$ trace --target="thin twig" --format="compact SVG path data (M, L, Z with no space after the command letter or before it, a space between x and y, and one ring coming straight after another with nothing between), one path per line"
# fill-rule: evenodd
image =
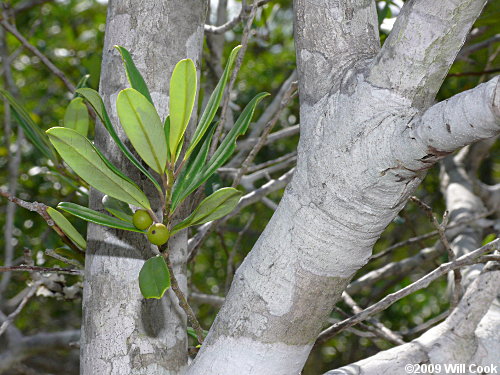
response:
M256 1L252 6L243 32L241 43L241 48L238 53L234 67L231 76L223 101L219 124L217 126L208 155L209 160L217 148L219 140L222 134L227 114L228 107L231 95L230 95L240 69L249 41L250 32L256 12L258 6Z
M239 213L244 208L259 201L267 195L284 187L289 183L293 176L294 168L285 173L277 179L268 182L257 189L247 194L241 198L236 208L228 215L221 219L204 224L200 227L198 233L188 241L188 262L192 261L196 255L198 250L204 241L213 230L221 223L227 222L231 218Z
M29 291L22 300L15 310L9 315L7 317L4 321L0 327L0 336L5 332L8 327L13 321L20 313L29 300L36 292L41 283L42 282L38 281L31 286Z
M245 18L247 14L252 10L252 6L246 6L245 1L242 1L242 6L240 11L238 15L231 20L219 26L205 24L204 29L205 33L214 34L222 34L230 30L236 26L241 20ZM262 0L255 3L257 8L264 5L272 0Z
M486 245L460 257L452 262L444 263L434 270L408 286L388 295L378 302L351 317L333 325L323 331L318 337L317 343L323 342L332 337L343 330L367 319L371 316L384 310L399 300L415 292L428 286L429 284L450 271L460 267L478 263L480 257L487 252L500 249L500 239L496 239Z
M8 160L7 164L8 176L8 189L15 194L18 184L19 168L21 161L22 152L21 151L24 140L24 133L22 128L18 126L17 133L16 146L14 154L10 151L11 133L11 115L10 106L7 100L4 100L4 136L8 153ZM14 255L13 236L16 205L12 202L8 202L6 210L6 217L4 231L4 245L5 251L4 266L11 266ZM1 34L0 49L0 53L3 63L3 73L5 86L16 96L18 95L18 90L13 78L10 63L12 62L8 58L8 53L6 33L3 31ZM3 294L10 281L11 273L5 273L0 282L0 301L2 300Z
M255 213L252 213L250 217L247 221L243 228L239 232L236 240L232 247L231 251L229 253L227 260L226 272L225 289L226 294L229 290L233 277L235 269L234 263L234 259L239 248L241 243L242 238L245 233L250 227L255 217Z
M85 253L80 249L71 241L57 224L53 220L47 212L48 206L42 203L36 202L28 202L16 197L12 195L8 192L0 189L0 196L4 196L10 201L27 210L38 213L57 234L62 238L63 242L79 253Z
M55 273L73 275L83 276L83 271L78 269L68 268L43 267L36 266L22 265L18 265L20 266L0 267L0 272L18 271L25 272L36 272Z
M451 312L451 310L446 310L435 317L430 319L419 325L410 329L398 332L402 335L407 336L409 336L414 335L427 330L429 328L433 326L446 318Z
M278 109L274 115L266 125L258 141L254 146L242 164L242 165L235 177L232 186L235 187L239 185L241 178L247 171L257 154L265 144L266 141L269 134L273 128L282 112L289 102L293 97L296 92L298 82L294 80L290 85L283 98Z
M3 28L9 32L20 41L22 45L40 59L41 62L55 75L61 80L71 93L75 92L75 87L73 84L60 69L55 66L49 59L34 46L28 42L18 30L15 26L11 24L4 19L3 15L0 15L0 24Z
M382 251L372 255L369 260L372 261L378 259L388 254L394 250L401 247L418 242L439 235L439 232L436 230L431 232L407 239L390 246ZM447 230L461 226L469 223L474 222L479 219L492 215L495 211L493 210L488 212L475 216L470 219L466 220L460 220L447 226Z
M395 333L387 327L377 319L372 317L367 321L373 325L372 330L376 335L396 345L401 345L405 343L399 334ZM354 313L358 313L362 312L362 310L348 293L344 292L342 295L344 302L351 308Z
M432 210L432 208L414 196L409 198L418 205L427 215L432 224L433 224L438 232L440 240L446 250L448 254L448 260L453 261L456 257L456 256L452 249L445 233L448 222L448 211L445 211L443 215L442 223L439 223L436 214ZM452 294L450 303L452 309L457 306L463 292L461 283L462 279L461 273L459 269L455 269L453 272L454 282L454 286Z
M184 294L180 288L174 273L173 267L169 257L169 251L162 251L162 254L166 262L168 269L170 273L170 277L171 287L178 299L179 304L186 314L196 334L198 342L202 344L204 340L203 330L197 319L195 314L189 304Z

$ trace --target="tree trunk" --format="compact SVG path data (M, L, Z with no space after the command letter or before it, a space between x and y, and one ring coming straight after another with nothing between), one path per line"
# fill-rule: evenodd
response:
M269 224L236 273L233 284L202 348L188 372L192 375L216 374L223 375L287 375L300 373L321 328L352 276L370 257L373 245L423 179L427 171L435 162L463 145L498 134L500 130L500 86L497 79L429 108L454 58L486 0L446 1L415 0L406 3L390 36L380 50L375 4L372 0L328 1L295 0L297 58L299 79L301 135L295 174Z
M180 374L184 372L187 365L186 318L171 290L162 300L145 300L141 295L138 285L138 275L144 261L152 255L149 242L136 233L126 232L95 225L89 225L83 304L83 322L81 344L81 371L82 375ZM100 91L113 123L121 138L126 139L116 114L115 101L120 90L129 87L119 54L112 46L121 45L128 49L149 87L151 94L161 118L165 118L168 113L169 78L176 63L183 58L191 58L199 67L203 38L203 29L206 13L206 0L193 0L115 1L111 0L108 9L100 86ZM96 127L96 144L114 163L143 187L152 201L153 207L157 206L156 193L146 180L128 163L101 125ZM187 235L184 230L171 240L171 259L181 288L186 292L186 261ZM101 194L92 189L90 201L90 208L102 211Z

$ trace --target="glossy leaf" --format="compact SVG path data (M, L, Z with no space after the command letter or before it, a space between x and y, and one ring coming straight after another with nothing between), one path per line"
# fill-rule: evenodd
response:
M69 202L61 202L57 207L69 213L86 221L101 225L110 227L134 232L145 233L145 231L140 230L134 227L132 224L116 218L93 210L89 208L82 206Z
M66 109L64 117L64 125L65 127L73 129L82 135L87 137L89 126L89 117L87 108L83 101L83 99L79 97L72 100Z
M154 105L148 88L142 76L136 66L128 50L121 46L115 45L114 47L119 51L125 68L127 78L132 88L136 90L142 94L150 103Z
M225 188L222 188L203 200L190 216L172 228L171 235L189 226L198 225L218 219L230 213L237 205L242 195L242 193L236 189L229 187Z
M217 85L211 95L201 116L190 145L186 151L184 159L187 160L204 135L216 114L223 96L225 88L238 52L242 46L240 45L233 49L229 57L222 75Z
M125 132L138 154L152 169L161 174L163 173L166 165L167 146L165 141L163 125L154 107L144 96L134 89L125 89L120 92L117 98L117 110L120 121Z
M139 285L142 295L147 299L151 298L160 299L168 288L170 288L170 274L164 258L161 256L157 256L147 260L144 264L139 274Z
M86 249L87 244L85 240L69 221L58 211L51 207L47 207L46 211L55 223L67 236L72 242L82 249Z
M162 189L160 185L152 175L122 142L111 123L103 102L98 92L92 89L84 88L76 91L85 98L95 111L108 132L121 151L131 162L137 168L153 183L157 190L161 193Z
M209 131L205 133L201 143L199 143L176 180L173 190L174 203L180 192L185 191L200 173L204 166L208 155L213 134L216 128L217 123L213 123ZM174 210L176 206L172 206L172 211Z
M51 142L64 160L73 170L77 174L90 185L103 193L120 200L146 209L150 209L150 204L144 193L140 190L138 186L122 175L94 146L89 140L73 130L61 127L54 127L47 131Z
M133 213L128 204L112 197L105 195L102 199L102 203L104 208L110 213L121 220L131 223L133 222Z
M222 166L233 153L236 146L236 139L245 133L249 125L256 107L259 102L265 97L269 95L268 93L260 93L251 100L245 108L235 123L233 127L221 143L212 157L202 169L190 180L188 184L180 184L179 187L175 187L172 196L172 202L171 211L173 211L187 196L193 192L211 176L218 168Z
M53 148L45 134L40 129L35 123L28 112L24 108L11 94L0 87L0 95L4 97L9 103L11 107L13 116L23 129L25 134L32 144L46 157L52 160L55 164L59 163L57 156Z
M195 65L191 59L184 59L177 63L173 71L170 82L170 95L169 99L170 117L169 146L171 160L175 161L178 149L182 147L181 140L189 122L194 105L197 89L197 75Z

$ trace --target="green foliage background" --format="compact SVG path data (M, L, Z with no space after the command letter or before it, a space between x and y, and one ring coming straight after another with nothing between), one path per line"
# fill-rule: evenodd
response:
M99 76L106 15L106 4L91 0L63 0L43 4L18 15L16 21L19 31L44 53L75 83L85 74L90 74L90 87L98 89ZM259 92L265 91L275 94L295 67L291 1L276 0L259 10L254 25L254 30L236 86L238 93L235 102L241 109ZM272 215L272 211L261 202L247 208L208 238L197 257L189 266L189 278L192 290L223 296L225 292L228 252L236 245L235 267L239 264L250 250ZM19 90L19 97L40 127L45 130L60 123L71 97L59 79L53 76L39 60L23 49L12 64L14 80ZM41 154L26 141L21 145L22 155L17 196L28 201L39 201L54 207L61 201L70 201L83 205L87 205L87 197L48 172ZM26 334L79 327L81 316L81 298L68 301L39 297L31 300L14 323ZM380 320L393 330L409 329L447 310L446 283L443 278L425 290L407 297L381 314ZM368 356L392 345L379 339L360 338L348 332L344 332L313 352L303 374L316 374ZM468 56L467 60L459 60L454 64L439 94L439 101L488 80L500 67L499 52L500 46L498 42ZM14 237L17 260L22 256L24 247L31 249L36 263L43 266L66 265L43 255L44 249L60 247L61 241L37 214L18 208L16 212ZM426 216L414 204L409 204L389 227L376 245L375 252L404 239L433 230ZM424 270L417 270L403 278L389 278L354 297L360 306L367 306L385 295L410 283L423 274ZM500 33L500 1L490 1L474 26L483 32L468 43L474 44ZM444 212L444 204L439 189L438 168L434 167L416 194L439 214ZM6 189L8 178L8 153L15 148L17 127L14 123L12 136L7 140L2 126L0 137L0 186ZM299 139L296 135L265 147L258 155L256 163L276 158L294 150ZM420 249L433 243L435 238L417 244L400 248L390 256L370 263L360 271L359 276L392 260L399 260L417 253ZM78 374L77 350L50 353L49 362L57 362L66 374ZM487 183L499 182L500 177L498 143L481 169L481 179ZM299 123L298 98L283 113L274 131ZM30 278L29 274L17 272L13 276L7 292L7 298L13 298L25 287ZM208 305L195 306L202 326L208 329L218 309ZM242 25L226 34L225 57L241 41ZM17 53L20 44L13 36L6 34L9 53ZM6 199L0 198L0 229L5 225ZM83 235L86 230L86 223L71 217L67 217ZM202 82L213 79L210 69L203 65ZM44 362L34 358L27 362L35 368L44 370ZM251 225L238 241L238 234L250 219ZM0 240L0 262L3 262L4 236ZM279 201L282 191L270 196L275 202ZM79 282L77 277L66 277L69 284ZM381 13L381 17L390 18L392 13ZM21 1L6 1L13 7ZM260 105L255 117L265 108ZM349 312L349 307L338 304L344 310ZM228 186L232 181L226 180L222 186ZM333 318L343 318L337 313L333 313ZM379 2L379 7L383 9L385 2ZM1 119L5 109L0 106Z

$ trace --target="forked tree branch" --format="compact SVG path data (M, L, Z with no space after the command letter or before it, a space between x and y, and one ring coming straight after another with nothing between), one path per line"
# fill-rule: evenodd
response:
M411 101L413 107L425 108L432 103L450 67L463 44L472 25L480 14L487 0L443 0L438 2L431 0L417 0L406 2L402 9L390 34L376 59L369 75L368 81L380 88L385 88L393 90Z

